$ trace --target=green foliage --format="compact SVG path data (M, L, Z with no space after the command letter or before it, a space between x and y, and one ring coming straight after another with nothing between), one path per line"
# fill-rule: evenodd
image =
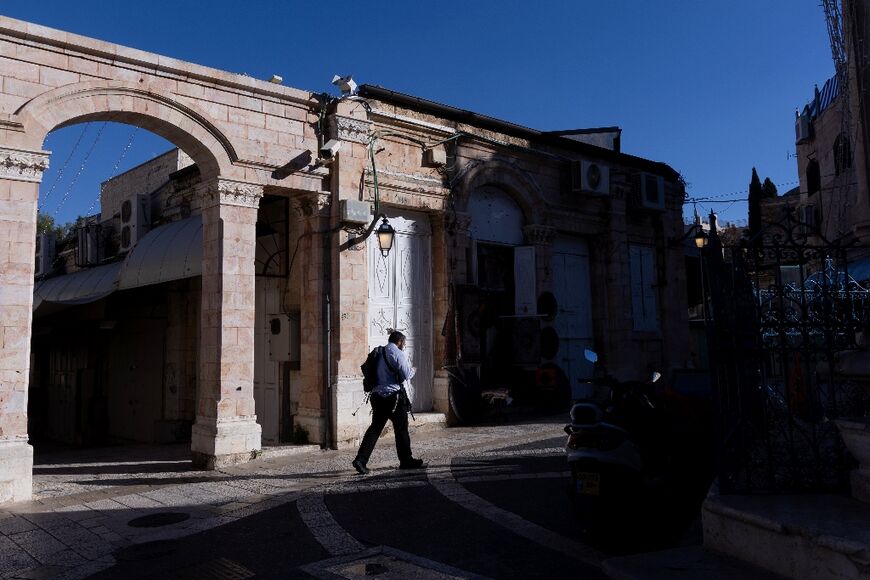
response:
M39 212L37 215L37 234L48 233L54 233L57 241L61 241L71 235L75 228L83 226L87 219L83 216L78 216L74 222L68 222L64 224L57 224L53 216Z
M778 193L776 186L768 176L764 181L761 188L763 198L773 198L777 197Z

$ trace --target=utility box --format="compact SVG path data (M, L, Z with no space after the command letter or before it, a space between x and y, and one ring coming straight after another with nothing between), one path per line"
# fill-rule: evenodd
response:
M446 150L442 146L424 150L424 163L429 166L442 166L447 164L447 157Z
M342 199L339 206L341 222L350 224L365 225L369 223L371 216L371 205L367 202L349 199Z
M269 360L277 362L286 362L299 364L301 356L300 341L301 336L300 327L301 317L297 311L289 314L283 313L272 314L267 318L269 331L268 336Z

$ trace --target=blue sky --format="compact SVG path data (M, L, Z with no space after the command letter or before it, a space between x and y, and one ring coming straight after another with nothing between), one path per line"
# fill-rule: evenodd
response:
M553 130L617 125L623 128L623 152L668 163L684 175L693 198L743 199L754 167L777 183L781 193L795 186L794 110L811 99L814 84L822 85L833 72L823 12L817 0L734 0L730 2L690 2L686 0L588 0L392 2L384 0L315 2L267 0L229 1L155 0L136 2L93 0L0 1L1 14L258 78L279 74L287 85L318 92L331 90L332 74L352 74L358 82L379 85L542 130ZM42 186L42 210L63 222L87 211L96 201L100 182L169 148L168 143L143 131L137 132L127 153L120 159L133 130L129 127L108 125L97 138L101 124L72 126L49 134L45 146L54 153ZM722 221L746 221L745 203L699 204L699 211L717 210Z

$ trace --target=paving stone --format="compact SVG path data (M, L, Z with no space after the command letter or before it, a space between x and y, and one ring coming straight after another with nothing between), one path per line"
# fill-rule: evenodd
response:
M55 578L60 574L68 570L68 567L60 565L46 565L42 566L39 566L14 573L13 575L9 576L10 579L35 580L42 580L51 578Z
M10 514L10 516L2 519L0 519L0 534L5 535L10 535L18 533L37 529L38 526L29 520L23 517Z
M39 562L24 551L17 544L7 537L0 537L0 577L7 577L13 572L34 567L39 566Z
M66 549L66 546L44 530L38 529L7 536L15 543L39 562L44 564L44 559L50 555Z

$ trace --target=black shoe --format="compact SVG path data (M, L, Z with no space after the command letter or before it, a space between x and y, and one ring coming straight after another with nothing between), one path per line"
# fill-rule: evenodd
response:
M418 469L425 468L426 466L422 459L413 458L405 462L401 462L399 468L402 469Z
M360 475L365 475L369 473L369 470L363 462L359 459L355 459L352 461L352 465L355 469Z

